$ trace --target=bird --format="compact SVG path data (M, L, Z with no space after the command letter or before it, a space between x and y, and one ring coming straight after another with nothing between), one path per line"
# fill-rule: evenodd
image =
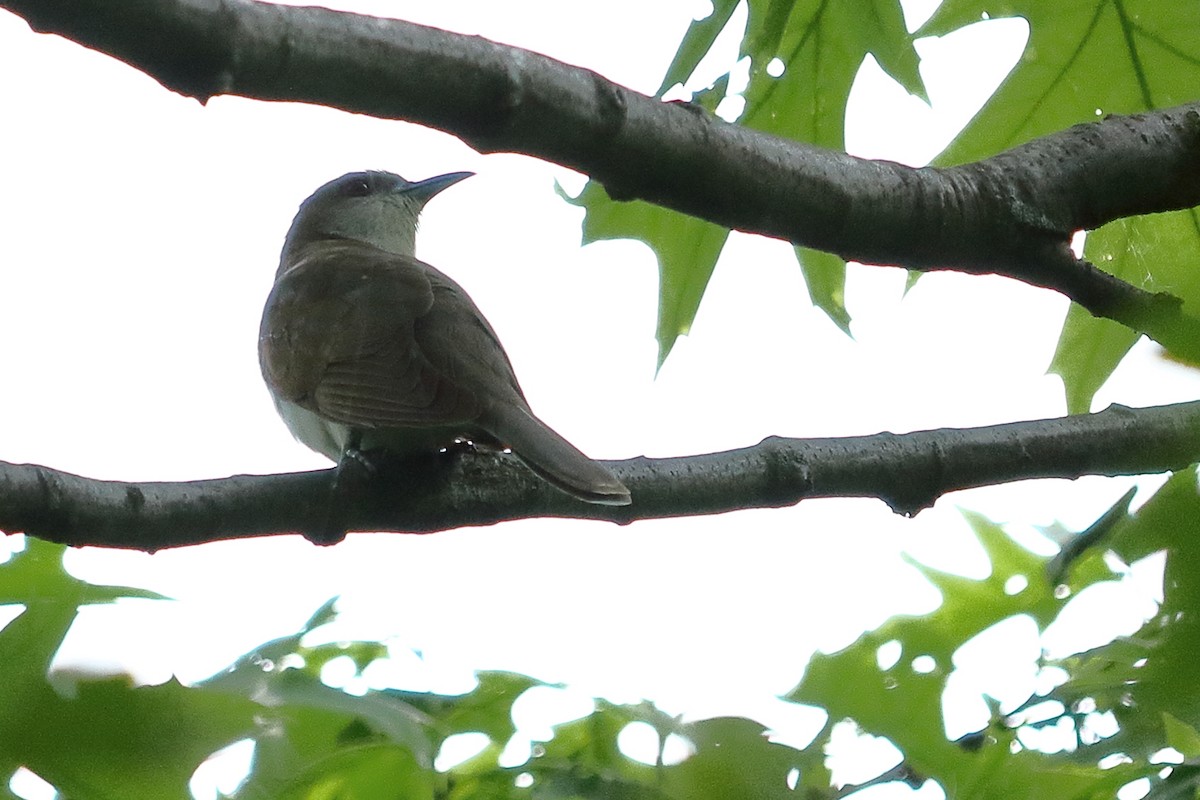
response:
M276 408L293 435L306 446L338 463L377 450L400 456L445 449L463 440L489 450L509 450L542 479L569 495L589 503L618 506L631 504L630 490L604 466L588 457L533 414L497 334L465 290L445 274L414 256L419 213L431 198L474 173L455 172L413 182L387 171L359 171L328 181L302 202L286 236L273 286L264 307L258 342L261 371Z

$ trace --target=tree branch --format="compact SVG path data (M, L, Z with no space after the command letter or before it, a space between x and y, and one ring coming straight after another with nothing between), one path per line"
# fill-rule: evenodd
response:
M509 455L444 453L384 467L360 501L338 513L349 530L425 533L529 517L588 518L626 524L634 520L720 513L747 508L782 507L819 497L878 497L898 513L912 516L949 491L1028 479L1152 473L1180 469L1200 458L1200 402L1136 409L1115 406L1095 414L983 427L807 440L772 437L753 447L699 456L606 462L633 493L632 507L604 507L579 502L544 483ZM0 530L26 533L63 544L154 550L221 540L293 533L327 516L333 470L176 483L125 483L93 480L34 465L0 464Z
M595 73L522 50L412 24L314 8L289 8L245 0L0 0L37 30L54 32L124 60L175 91L204 101L217 94L315 103L380 117L410 120L456 134L480 150L530 154L592 175L615 199L645 199L734 228L769 235L864 262L1004 275L1060 291L1094 313L1123 322L1200 362L1200 322L1182 313L1177 299L1145 292L1074 258L1069 249L1071 233L1126 216L1185 208L1200 204L1200 103L1133 117L1113 117L1047 136L980 162L938 170L865 160L729 124L690 104L662 102L613 84ZM1130 474L1178 469L1200 458L1200 403L983 427L812 441L772 438L747 449L684 458L631 460L611 465L635 496L625 510L582 504L550 488L508 457L436 455L437 464L407 462L383 470L362 500L338 515L350 529L421 533L532 516L580 517L618 521L791 505L809 497L878 496L899 513L914 514L948 491L1029 478ZM272 476L246 476L179 484L102 482L30 465L0 465L0 527L70 544L154 549L295 531L328 516L332 471Z
M1147 333L1180 355L1200 362L1200 321L1184 314L1177 300L1133 287L1070 255L1071 234L1126 216L1187 208L1200 204L1200 102L1137 116L1112 117L1035 140L987 160L957 167L916 169L889 162L860 159L729 124L690 104L662 102L607 81L595 73L520 49L404 22L308 7L285 7L241 0L0 0L0 6L22 15L35 30L57 33L127 62L179 93L204 101L217 94L314 103L384 118L405 119L453 133L482 152L503 151L524 153L573 168L599 180L615 200L644 199L736 229L767 235L868 263L1000 274L1061 292L1092 312Z

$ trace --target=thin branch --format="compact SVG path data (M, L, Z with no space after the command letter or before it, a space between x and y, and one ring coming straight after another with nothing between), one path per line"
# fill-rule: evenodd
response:
M1138 116L1112 117L1038 139L984 161L941 170L861 159L729 124L688 103L665 103L611 83L595 73L520 49L404 22L307 7L285 7L243 0L0 0L37 30L57 33L127 62L174 90L202 101L219 94L314 103L385 118L405 119L453 133L481 151L521 152L576 169L599 180L615 200L644 199L736 229L760 233L867 263L1000 274L1062 292L1096 315L1111 318L1152 336L1180 355L1200 361L1200 321L1184 314L1177 300L1138 289L1070 256L1068 243L1073 232L1127 216L1187 208L1200 204L1200 102Z
M511 457L488 454L440 454L386 467L360 501L340 515L350 530L425 533L528 517L574 517L628 523L634 520L720 513L741 509L790 506L812 497L877 497L898 513L912 516L950 491L1027 479L1153 473L1180 469L1200 459L1200 402L1138 409L1115 406L1095 414L982 427L830 439L768 439L750 448L690 457L606 462L633 493L632 507L602 507L579 502L539 480ZM0 530L26 533L64 544L153 550L227 539L302 532L313 519L326 519L333 470L176 483L124 483L92 480L34 465L0 464Z

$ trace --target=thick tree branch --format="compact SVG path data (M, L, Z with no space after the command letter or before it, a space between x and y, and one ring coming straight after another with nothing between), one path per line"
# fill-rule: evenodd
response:
M1068 245L1073 232L1127 216L1187 208L1200 204L1200 103L1131 117L1113 117L1054 134L977 163L944 169L915 169L889 162L864 160L728 124L689 104L665 103L608 82L595 73L522 50L414 24L308 7L282 7L244 0L0 0L1 6L22 15L35 30L57 33L119 58L146 72L174 91L205 101L216 94L316 103L381 117L409 120L454 133L481 151L521 152L568 166L600 180L614 199L645 199L739 230L761 233L868 263L1000 274L1060 291L1092 312L1147 333L1180 355L1200 361L1200 322L1186 315L1170 297L1149 294L1072 257Z
M969 429L952 429L831 439L768 439L753 447L701 456L607 462L633 493L633 506L618 508L582 504L539 480L510 456L442 454L385 468L361 502L339 514L350 530L424 533L535 516L586 518L625 523L641 519L720 513L746 508L787 506L817 497L878 497L898 513L913 515L949 491L1026 479L1153 473L1182 468L1200 458L1200 402L1138 409L1115 406L1096 414ZM59 543L147 550L300 531L313 520L326 519L333 470L269 476L242 476L186 483L123 483L92 480L34 465L0 464L0 530L27 533Z
M1068 247L1073 232L1126 216L1185 208L1200 204L1200 103L1133 117L1113 117L1047 136L981 162L941 170L860 159L730 125L689 104L665 103L613 84L594 73L515 48L407 23L313 8L287 8L246 0L0 0L38 30L57 33L137 66L173 90L204 101L217 94L315 103L386 118L406 119L454 133L482 151L519 151L593 175L617 199L644 199L741 230L758 232L869 263L1002 274L1062 292L1094 313L1123 322L1200 362L1200 322L1183 314L1175 299L1142 291L1074 258ZM510 458L430 456L441 463L406 463L382 472L369 495L340 515L350 529L420 533L532 516L630 520L791 505L809 497L874 496L901 513L914 514L951 490L1031 478L1129 474L1177 469L1200 459L1200 403L972 429L820 440L770 439L744 450L675 459L636 459L612 465L634 493L634 506L622 510L581 504L545 485ZM327 516L331 471L170 484L131 484L94 481L37 466L0 465L0 528L71 544L154 549L218 540L292 532Z

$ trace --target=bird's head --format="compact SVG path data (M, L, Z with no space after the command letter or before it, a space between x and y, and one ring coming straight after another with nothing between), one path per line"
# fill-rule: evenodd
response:
M415 253L415 238L419 214L427 202L438 193L473 174L469 172L455 172L413 182L393 173L382 171L365 171L346 174L323 185L302 203L285 240L282 261L287 262L288 254L311 242L327 239L346 239L365 242L390 252L411 256Z

